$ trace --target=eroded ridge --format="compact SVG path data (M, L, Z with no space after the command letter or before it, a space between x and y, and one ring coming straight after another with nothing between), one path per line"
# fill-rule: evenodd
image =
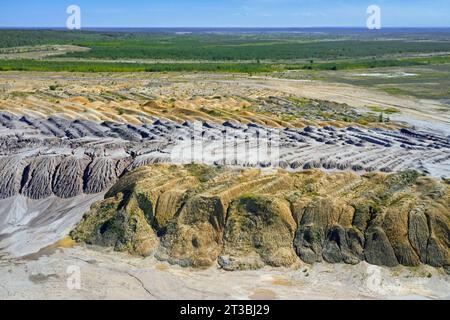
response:
M195 165L178 166L165 164L158 164L137 169L121 178L107 194L104 201L95 204L71 234L75 240L97 245L112 247L116 250L146 256L155 254L158 259L185 266L207 267L217 263L226 270L253 269L265 266L287 267L296 265L300 260L309 263L322 262L356 264L361 261L392 267L398 265L415 266L423 263L438 267L449 267L450 185L411 171L392 174L378 173L357 174L349 172L326 173L316 170L294 173L281 170L268 172L260 169L235 169Z
M440 178L450 176L450 139L441 134L418 129L405 128L394 130L350 126L342 128L330 126L279 129L252 123L245 124L230 120L222 123L207 121L194 122L188 121L180 123L164 119L157 119L141 125L123 124L109 121L97 122L82 119L72 120L56 116L45 118L26 116L17 116L4 111L0 116L0 198L7 198L19 194L35 199L41 199L53 195L63 198L71 198L83 193L90 194L105 191L124 173L143 165L164 162L188 163L192 161L215 165L227 165L241 167L278 167L295 171L319 168L327 170L348 170L362 173L375 171L394 172L411 169ZM260 151L261 141L276 147L276 153L264 154L256 158L251 158ZM193 158L191 141L200 144L200 151L196 150Z

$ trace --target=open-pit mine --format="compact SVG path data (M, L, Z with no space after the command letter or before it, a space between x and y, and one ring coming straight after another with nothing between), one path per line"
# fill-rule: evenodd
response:
M33 298L45 296L85 298L283 298L334 298L340 291L340 298L450 298L450 112L435 101L395 96L349 85L226 74L147 74L2 72L0 76L0 257L0 298ZM67 266L81 264L86 286L77 293L66 291L64 274ZM374 273L383 278L376 286L371 285ZM215 278L223 279L223 287L214 289ZM19 267L7 271L11 262ZM324 284L337 282L331 289Z

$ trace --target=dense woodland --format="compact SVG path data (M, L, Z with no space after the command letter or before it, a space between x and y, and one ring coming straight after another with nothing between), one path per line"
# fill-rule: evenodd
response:
M53 61L49 58L45 60L0 60L0 70L99 71L193 71L262 72L295 69L328 70L423 65L450 62L450 56L417 57L418 54L450 53L450 33L442 32L425 36L423 33L395 34L385 33L376 37L372 34L342 33L319 34L299 33L220 34L210 33L178 34L166 32L110 32L39 30L0 30L0 48L9 48L40 45L64 45L69 44L90 48L85 52L71 52L55 58L65 58L79 61ZM184 63L180 64L178 60L204 61L205 63ZM136 63L117 63L117 60L141 60ZM143 60L163 60L164 63L150 64ZM110 60L110 62L85 61L89 59Z

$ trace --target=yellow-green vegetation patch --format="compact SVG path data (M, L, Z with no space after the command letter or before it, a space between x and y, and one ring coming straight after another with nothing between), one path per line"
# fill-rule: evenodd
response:
M409 92L406 90L400 88L394 87L382 87L382 90L387 93L393 95L409 95Z
M369 106L369 109L375 112L387 114L393 114L400 113L400 110L396 108L393 107L383 108L379 106Z

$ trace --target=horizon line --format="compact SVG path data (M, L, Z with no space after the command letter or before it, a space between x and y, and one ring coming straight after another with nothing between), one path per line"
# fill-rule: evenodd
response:
M27 29L38 29L45 30L52 29L74 31L81 31L91 29L362 29L370 31L381 31L384 29L450 29L450 25L448 26L388 26L375 30L371 30L363 26L304 26L300 27L266 26L247 26L243 27L239 26L232 26L228 27L220 26L182 26L178 27L174 26L110 26L107 27L103 26L91 26L83 27L78 30L70 30L63 26L39 26L35 27L27 26L0 26L0 29L20 30Z

